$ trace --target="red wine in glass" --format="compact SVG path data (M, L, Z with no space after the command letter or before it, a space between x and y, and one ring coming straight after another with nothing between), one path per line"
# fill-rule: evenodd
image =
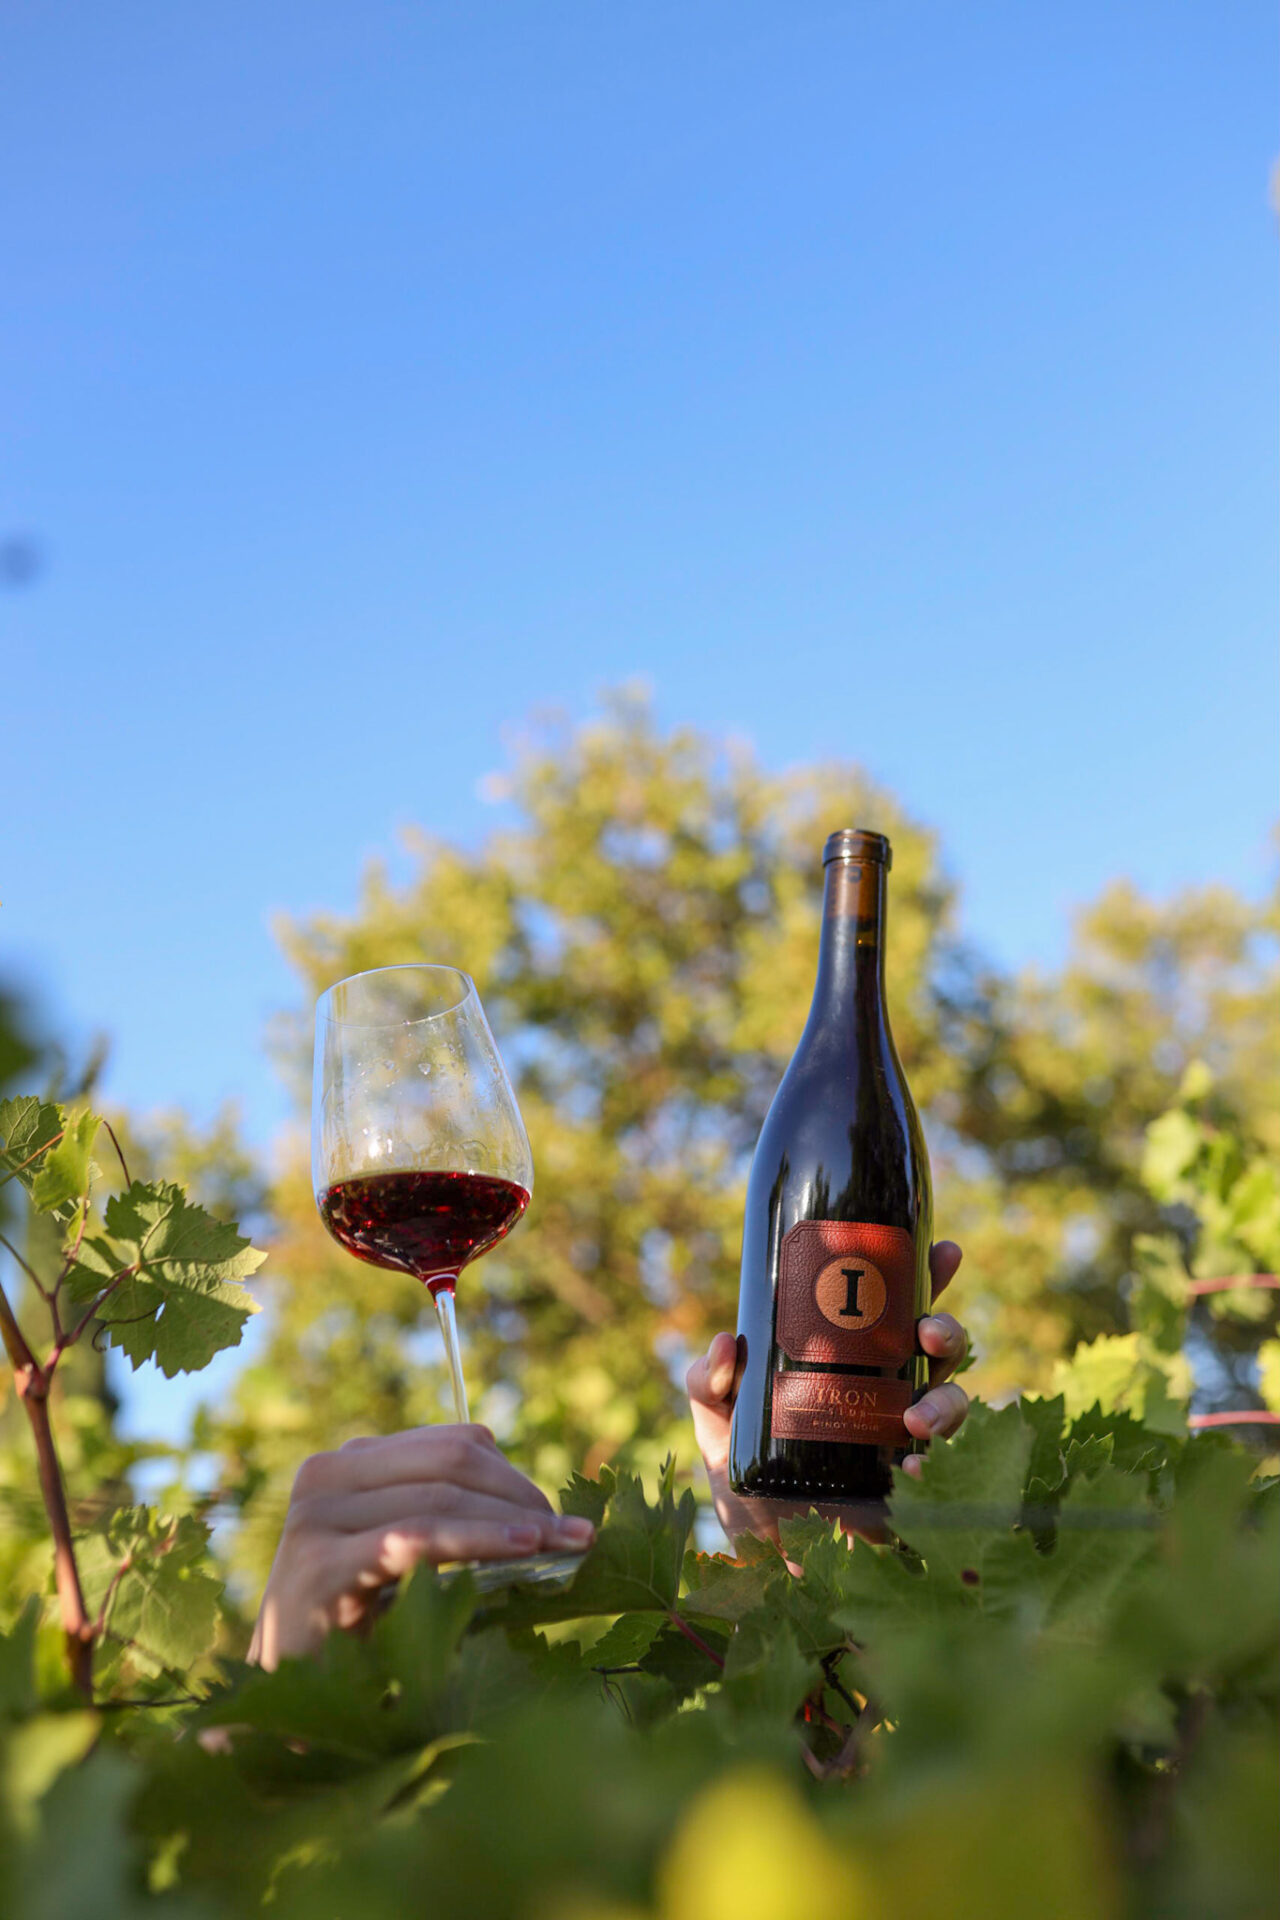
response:
M326 1229L349 1253L376 1266L404 1271L424 1283L433 1294L441 1287L452 1287L462 1266L497 1243L522 1215L530 1199L528 1189L511 1181L483 1174L454 1171L397 1171L337 1181L319 1196L319 1209Z

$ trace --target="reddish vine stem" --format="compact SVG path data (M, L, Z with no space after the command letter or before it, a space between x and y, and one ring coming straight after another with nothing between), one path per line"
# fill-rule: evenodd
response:
M860 1706L848 1689L842 1683L834 1670L839 1654L825 1656L821 1663L827 1683L856 1715L860 1716L865 1709L865 1704Z
M1217 1277L1190 1281L1186 1290L1194 1296L1242 1288L1267 1289L1274 1290L1280 1289L1280 1275L1265 1273Z
M0 1286L0 1333L21 1391L21 1380L24 1373L31 1371L40 1372L39 1365L16 1320L2 1286Z
M100 1639L105 1636L110 1609L121 1582L125 1575L132 1568L132 1554L127 1554L115 1570L107 1587L97 1619L93 1627L94 1639Z
M725 1663L723 1658L691 1627L675 1609L668 1609L668 1616L672 1623L692 1645L708 1658L719 1669L723 1671Z
M0 1233L0 1243L23 1270L42 1298L48 1301L50 1297L32 1266L4 1235Z
M47 1382L41 1375L39 1391L22 1394L35 1441L41 1490L54 1539L55 1577L72 1681L92 1701L93 1627L89 1620L72 1539L72 1531L63 1482L48 1415Z
M131 1175L122 1149L117 1136L109 1120L103 1115L102 1125L110 1138L120 1164L127 1187L132 1185Z
M38 1363L18 1324L7 1299L0 1286L0 1330L14 1370L15 1386L32 1428L41 1491L54 1542L55 1580L72 1681L91 1701L94 1628L89 1619L74 1550L70 1518L48 1412L49 1371Z
M61 1335L56 1341L46 1364L47 1373L52 1374L64 1352L76 1343L91 1321L100 1314L103 1305L121 1283L138 1272L141 1262L136 1262L116 1273L107 1286L93 1301L69 1333Z
M36 1160L40 1155L59 1143L64 1136L64 1128L47 1141L40 1144L22 1161L7 1169L0 1177L0 1186L4 1185Z

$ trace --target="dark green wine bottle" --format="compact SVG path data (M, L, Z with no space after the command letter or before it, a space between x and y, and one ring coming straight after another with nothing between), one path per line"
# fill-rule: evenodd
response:
M891 849L886 837L859 829L832 833L824 849L825 895L817 980L807 1025L765 1119L752 1163L744 1224L738 1330L745 1357L732 1426L729 1472L736 1493L867 1508L869 1520L882 1508L894 1465L913 1447L902 1414L927 1387L927 1361L917 1348L916 1323L930 1308L931 1181L921 1126L892 1037L885 1004L885 905Z

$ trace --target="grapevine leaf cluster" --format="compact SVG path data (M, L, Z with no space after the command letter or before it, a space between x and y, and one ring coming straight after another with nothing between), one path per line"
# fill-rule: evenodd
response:
M57 1595L72 1678L82 1697L92 1702L97 1685L127 1675L146 1681L180 1677L212 1645L221 1584L207 1567L208 1530L192 1515L165 1517L143 1507L111 1506L81 1527L68 1502L49 1413L66 1357L84 1338L103 1336L138 1365L153 1360L168 1375L201 1369L216 1352L238 1343L256 1303L240 1284L264 1259L233 1227L215 1219L172 1183L133 1181L112 1133L100 1115L27 1096L0 1101L0 1192L15 1180L30 1200L25 1250L0 1234L24 1285L16 1308L0 1288L0 1330L34 1440L38 1479L53 1540ZM115 1145L125 1186L97 1210L94 1150L104 1130Z
M332 1634L315 1657L264 1671L242 1663L206 1515L139 1504L127 1488L67 1487L52 1433L72 1349L98 1336L171 1373L238 1341L254 1300L243 1285L263 1257L171 1183L120 1178L100 1207L106 1122L46 1101L0 1102L0 1192L24 1191L27 1234L3 1228L21 1290L0 1302L16 1400L27 1414L53 1547L53 1591L5 1594L0 1649L0 1883L11 1920L162 1915L171 1920L390 1920L447 1913L496 1920L802 1920L819 1910L876 1920L935 1920L939 1910L1049 1919L1253 1920L1269 1910L1276 1874L1276 1736L1280 1702L1273 1596L1280 1553L1280 1484L1227 1432L1190 1433L1176 1393L1081 1402L1081 1370L1054 1395L976 1409L956 1440L931 1452L918 1479L896 1474L884 1540L850 1539L815 1513L782 1521L776 1539L743 1538L720 1554L698 1549L696 1499L672 1459L649 1484L619 1467L571 1478L560 1506L593 1519L598 1536L568 1585L486 1585L465 1569L418 1570L362 1636ZM1253 1224L1264 1186L1194 1112L1202 1133L1156 1136L1169 1182L1215 1178L1239 1245L1271 1257ZM1169 1328L1142 1321L1153 1370L1174 1352ZM1220 1251L1177 1245L1182 1277L1228 1257Z
M42 1702L33 1612L0 1645L0 1706L17 1732L44 1727L49 1778L17 1821L20 1857L40 1859L67 1816L55 1785L74 1781L106 1802L122 1767L132 1790L121 1824L133 1870L178 1913L318 1915L686 1915L696 1888L740 1889L735 1914L835 1910L922 1920L963 1886L993 1915L1258 1914L1274 1851L1274 1823L1264 1812L1279 1695L1272 1586L1280 1548L1280 1488L1257 1480L1242 1449L1217 1435L1183 1440L1123 1423L1114 1447L1101 1409L1072 1422L1058 1400L976 1411L964 1433L914 1480L898 1476L887 1542L848 1541L816 1514L786 1522L776 1543L751 1540L740 1554L703 1554L688 1545L689 1508L670 1468L652 1496L626 1473L573 1483L563 1502L599 1516L600 1536L569 1588L480 1590L467 1573L417 1572L363 1639L333 1634L314 1660L288 1660L270 1674L217 1661L181 1723L136 1734ZM178 1572L194 1566L191 1537L174 1543ZM162 1562L166 1537L157 1523L144 1536Z

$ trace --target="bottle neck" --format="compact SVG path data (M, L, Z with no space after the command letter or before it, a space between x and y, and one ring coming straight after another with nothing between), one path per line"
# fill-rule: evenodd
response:
M811 1019L824 1021L883 1019L885 932L887 867L880 861L866 860L853 862L837 859L827 864L819 962Z

